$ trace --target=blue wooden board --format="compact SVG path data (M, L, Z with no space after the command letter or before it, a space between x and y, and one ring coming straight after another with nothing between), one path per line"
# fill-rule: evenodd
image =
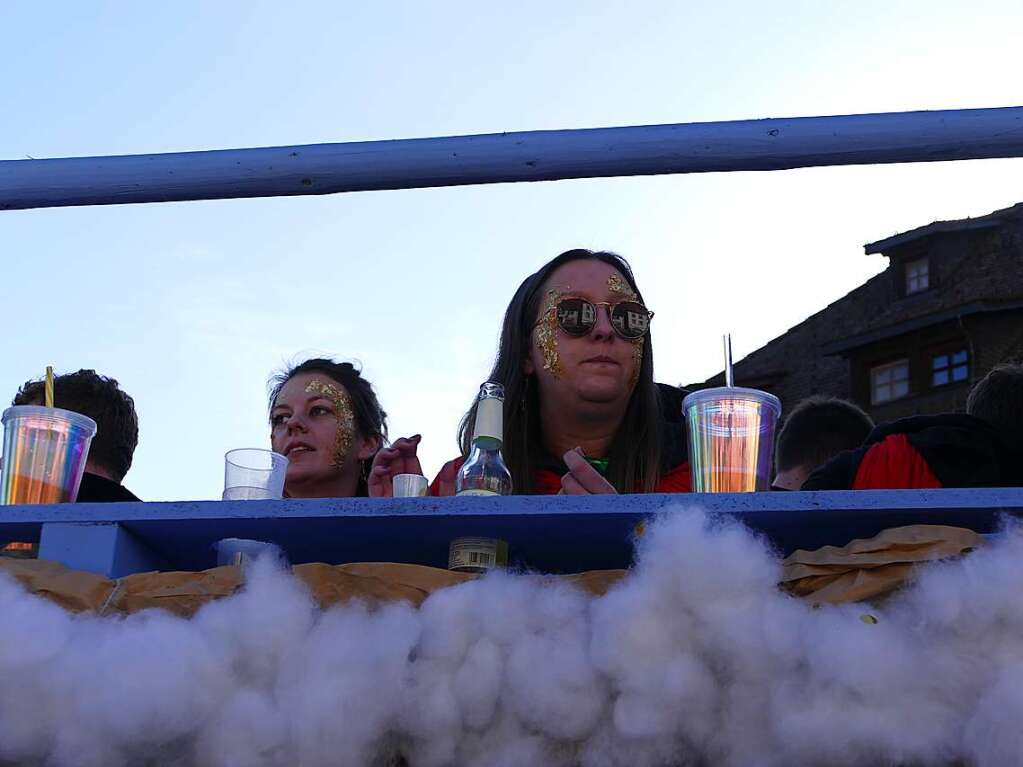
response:
M696 507L737 519L765 535L781 554L871 536L888 527L918 523L957 525L989 533L999 528L1003 514L1023 515L1023 489L919 490L699 495L549 496L500 498L346 499L9 506L0 508L0 541L38 541L44 525L60 525L61 532L41 554L78 568L117 576L148 569L204 569L215 565L214 542L228 536L277 542L293 564L315 562L392 561L446 567L448 544L456 536L479 535L507 540L514 564L550 573L626 567L632 562L632 534L638 521L657 513L676 513ZM109 538L99 547L91 525L114 524L129 535L123 539Z

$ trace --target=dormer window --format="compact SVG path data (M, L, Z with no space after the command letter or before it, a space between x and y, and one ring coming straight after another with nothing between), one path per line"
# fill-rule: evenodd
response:
M909 295L927 290L930 286L929 263L929 259L926 257L910 261L905 264L905 294Z

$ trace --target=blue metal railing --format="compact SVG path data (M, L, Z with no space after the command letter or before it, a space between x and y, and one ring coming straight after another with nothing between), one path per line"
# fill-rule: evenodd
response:
M651 515L678 513L697 508L736 519L766 536L782 554L871 536L888 527L920 523L962 526L986 533L998 529L1002 515L1023 515L1023 489L973 489L812 492L703 495L551 496L493 498L337 499L315 500L93 504L5 507L0 514L0 542L40 540L40 557L59 561L71 567L115 577L153 569L202 569L214 566L213 542L229 536L272 541L282 546L293 564L309 562L396 561L445 567L449 541L458 536L477 535L507 540L513 563L549 573L627 567L632 559L632 537L638 523Z
M128 156L0 161L0 210L47 207L313 194L562 179L723 171L774 170L819 166L1023 157L1023 107L1000 108L753 120L516 133Z

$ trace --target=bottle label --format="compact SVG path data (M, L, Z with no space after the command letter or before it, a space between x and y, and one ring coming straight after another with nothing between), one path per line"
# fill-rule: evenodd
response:
M479 400L477 411L473 438L487 437L503 442L503 401L493 398L485 398Z
M463 496L499 496L500 494L494 491L482 489L465 489L467 490L462 490L456 493L456 496L462 497Z
M463 537L452 541L449 550L448 570L471 572L481 572L498 567L503 567L507 565L507 543L501 540L477 537Z

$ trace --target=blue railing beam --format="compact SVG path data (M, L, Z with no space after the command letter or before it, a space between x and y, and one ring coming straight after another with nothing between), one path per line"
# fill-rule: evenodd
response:
M731 171L774 170L823 166L1023 157L1023 107L999 108L771 119L512 133L143 155L0 161L0 210L71 206L302 195L579 178Z
M514 562L544 572L562 572L627 567L632 560L632 537L638 523L650 515L680 513L695 507L740 521L766 537L782 553L873 536L885 528L911 524L937 524L967 527L985 533L996 530L1003 515L1023 516L1023 488L997 489L800 492L699 495L515 496L507 498L425 498L91 504L1 507L0 542L41 540L40 556L106 575L151 569L203 570L215 564L214 542L227 537L251 538L279 543L293 563L316 562L394 561L445 567L449 541L460 536L486 536L507 541Z

